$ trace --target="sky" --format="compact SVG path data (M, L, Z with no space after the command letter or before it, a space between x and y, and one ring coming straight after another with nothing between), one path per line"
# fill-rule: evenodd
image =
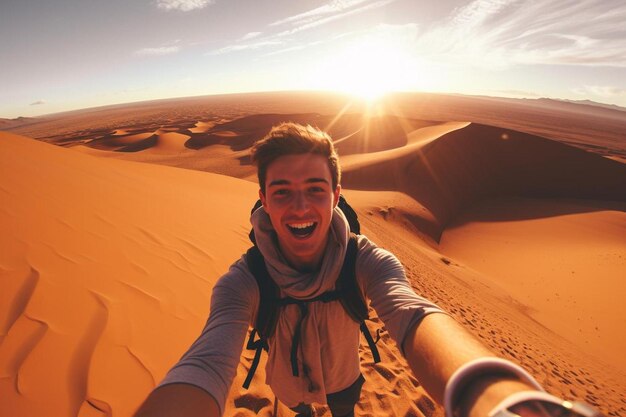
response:
M34 116L103 105L165 98L259 91L312 90L346 91L371 98L389 91L416 91L531 98L547 97L575 100L590 100L626 107L626 1L622 0L174 0L2 0L0 7L0 118Z

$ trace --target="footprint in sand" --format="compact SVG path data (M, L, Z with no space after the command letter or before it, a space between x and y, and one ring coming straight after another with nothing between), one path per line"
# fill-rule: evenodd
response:
M256 414L258 414L260 410L272 404L269 399L250 394L246 394L240 397L234 399L234 403L236 408L242 408L247 409L252 411Z

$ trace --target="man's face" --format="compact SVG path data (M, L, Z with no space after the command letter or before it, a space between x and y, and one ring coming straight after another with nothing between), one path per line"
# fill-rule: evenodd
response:
M259 194L265 210L269 215L273 226L277 234L281 252L294 267L308 269L317 267L323 256L327 240L333 209L337 203L340 191L340 185L333 189L331 171L324 156L313 154L281 156L274 161L267 168L265 195L260 189Z

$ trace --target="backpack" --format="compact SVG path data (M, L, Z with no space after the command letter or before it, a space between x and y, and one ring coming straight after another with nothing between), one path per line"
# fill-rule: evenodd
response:
M326 302L339 301L348 315L355 321L360 324L360 329L369 345L375 363L380 362L380 356L376 344L380 338L379 329L374 340L367 327L365 320L369 318L367 304L357 283L355 270L357 251L357 234L360 234L360 226L356 212L349 205L341 194L338 205L348 220L351 232L343 265L333 291L329 291L311 299L303 300L295 299L290 297L280 298L280 292L278 287L271 278L267 270L264 259L257 246L253 229L249 235L250 239L255 245L248 250L246 255L247 263L257 283L260 294L260 301L255 324L250 333L246 349L255 351L255 355L243 387L248 388L258 366L262 350L268 350L267 340L274 334L280 311L285 305L296 304L300 310L300 318L296 325L292 342L290 358L293 376L299 376L297 361L297 353L300 342L301 323L308 312L308 304L314 302ZM253 208L252 213L262 205L259 199Z

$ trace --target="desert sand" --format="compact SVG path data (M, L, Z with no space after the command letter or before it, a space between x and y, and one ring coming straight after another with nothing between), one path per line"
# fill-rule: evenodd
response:
M416 292L438 303L498 354L524 365L548 390L563 397L587 401L611 416L626 415L626 307L623 302L626 290L626 111L560 102L414 94L390 96L375 108L342 96L317 93L278 93L201 97L105 107L4 122L0 134L0 416L129 416L200 332L206 320L212 285L248 247L249 213L257 195L255 172L248 159L249 146L282 120L309 123L328 130L336 141L344 170L344 193L358 213L364 234L399 257ZM357 416L440 416L444 414L410 373L399 351L383 327L380 347L383 362L374 365L366 345L362 350L362 367L366 380ZM290 416L264 384L263 360L249 391L240 388L253 356L245 350L224 413L229 416ZM373 310L373 328L383 326Z

